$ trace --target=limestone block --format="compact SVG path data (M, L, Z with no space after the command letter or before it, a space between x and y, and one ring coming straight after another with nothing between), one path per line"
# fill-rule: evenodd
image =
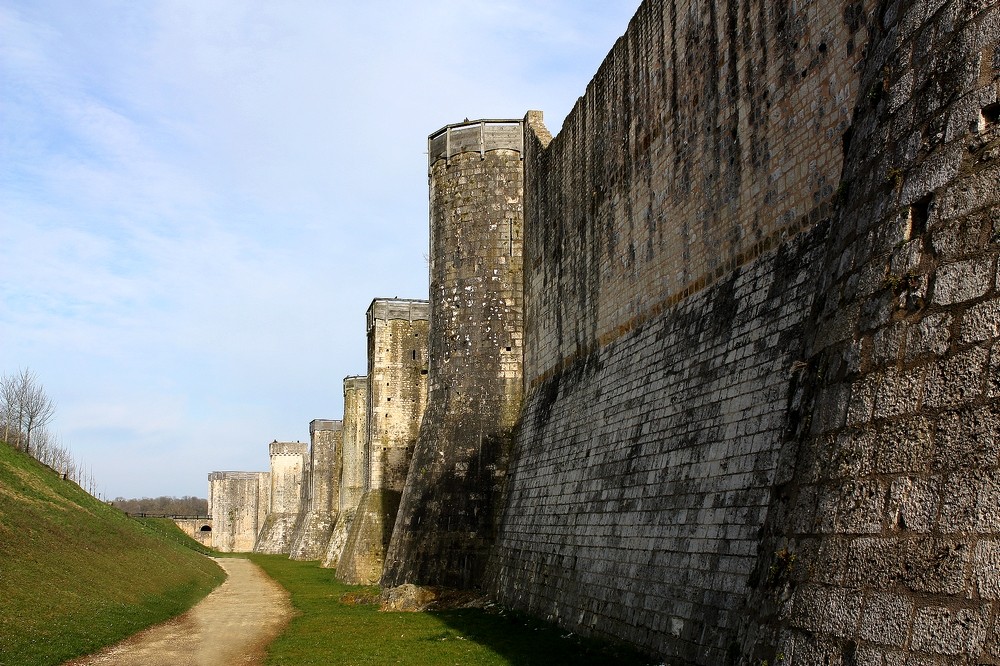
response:
M963 315L961 323L961 342L966 343L977 343L995 339L1000 337L1000 298L981 303L968 309Z
M934 292L933 303L944 305L968 301L985 295L993 285L994 273L994 260L991 256L943 265L937 271L934 281Z
M927 371L923 391L923 404L928 407L955 407L963 405L976 398L982 391L982 385L988 357L987 350L977 347L932 364Z
M917 609L913 619L911 645L913 649L937 655L978 655L982 650L987 634L989 614L989 608L964 608L958 609L931 606Z
M907 638L911 619L914 609L913 602L901 596L884 593L873 593L868 599L863 610L860 625L860 635L864 640L881 645L888 645L898 647L903 647Z
M932 479L900 477L893 480L887 504L887 521L896 529L925 533L930 532L934 525L940 501L941 479Z

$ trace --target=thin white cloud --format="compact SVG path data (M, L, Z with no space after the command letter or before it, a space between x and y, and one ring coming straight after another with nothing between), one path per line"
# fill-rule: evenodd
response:
M374 296L427 297L426 134L465 117L521 117L527 109L543 109L554 132L625 25L639 1L461 2L457 0L269 3L238 0L101 1L90 3L0 0L0 201L0 247L0 373L30 365L60 406L56 424L65 444L90 463L106 492L125 495L204 494L204 475L213 469L249 469L266 465L266 443L273 438L306 438L311 418L339 418L342 377L365 371L364 311Z

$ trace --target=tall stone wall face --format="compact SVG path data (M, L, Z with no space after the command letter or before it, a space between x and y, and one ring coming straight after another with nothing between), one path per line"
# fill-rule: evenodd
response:
M352 584L373 584L379 580L396 515L427 398L427 344L429 325L428 301L390 299L376 299L368 310L368 389L365 490L350 528L340 561L337 565L337 578Z
M643 4L554 140L531 116L525 146L525 408L516 444L498 542L488 573L489 586L503 602L553 618L577 632L615 635L678 663L717 664L739 659L755 628L746 623L748 592L757 575L773 491L795 460L795 445L787 443L788 403L810 329L817 273L844 163L842 136L850 127L876 2L649 0Z
M260 553L273 554L290 554L292 537L298 524L303 517L303 508L304 486L307 482L308 474L309 445L301 442L274 442L269 445L271 466L270 475L270 508L253 550Z
M365 444L367 436L368 421L367 416L368 380L367 376L345 378L344 383L343 454L342 474L340 488L339 507L341 511L356 508L364 491L365 479Z
M343 451L339 499L339 509L336 522L322 561L323 567L336 567L340 561L357 508L364 491L365 475L365 443L367 435L367 407L368 381L366 376L345 377L344 385Z
M504 477L512 430L519 414L522 396L523 302L522 236L523 232L523 172L520 149L523 138L519 121L489 121L446 128L431 138L430 195L430 271L431 322L428 408L423 422L387 558L382 584L389 586L410 582L465 587L479 586L496 528L496 500ZM446 139L452 154L436 155L433 146L444 131L458 134ZM482 132L484 141L471 140L463 153L456 146L463 134Z
M877 1L777 0L646 0L546 150L529 137L526 147L525 316L525 375L528 386L619 336L624 330L776 246L781 237L815 223L818 208L836 193L843 164L841 137L850 124L867 34L867 20Z
M292 539L289 557L296 560L321 560L325 556L339 512L342 465L342 452L343 426L342 421L318 419L310 422L310 459L306 495L303 506L304 514Z
M509 493L488 580L501 601L550 617L575 630L621 637L677 663L978 664L1000 662L997 636L998 500L996 441L1000 433L998 255L1000 251L1000 108L997 104L1000 27L998 3L958 0L804 3L646 1L554 141L538 126L526 139L526 406L509 477Z
M269 477L268 473L250 472L214 472L209 475L209 501L212 518L212 546L222 552L252 552L259 532L263 525L260 507L269 503L267 497L262 496L261 480ZM269 486L265 490L269 492Z
M724 664L739 637L748 583L755 568L760 538L783 453L789 376L801 354L805 327L814 297L812 269L822 255L827 226L822 224L741 267L714 286L653 317L546 380L529 394L518 441L520 448L509 471L511 488L489 577L490 589L503 603L558 622L578 632L601 634L628 641L675 663Z
M997 625L1000 595L1000 472L997 454L1000 439L1000 293L997 270L1000 243L1000 6L995 2L887 2L876 19L878 34L870 44L844 176L844 199L822 269L816 323L800 381L802 392L797 431L800 448L795 472L773 512L757 606L768 607L780 654L795 664L1000 664Z

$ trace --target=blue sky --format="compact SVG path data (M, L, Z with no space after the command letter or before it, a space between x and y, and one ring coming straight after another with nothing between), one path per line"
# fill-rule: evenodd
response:
M58 406L51 430L90 469L103 496L205 495L210 470L267 470L267 443L274 439L307 441L309 420L342 417L342 378L366 372L364 313L374 297L427 298L427 215L426 136L442 126L468 118L520 118L529 109L541 109L554 134L633 14L640 0L539 0L386 2L206 0L87 1L0 0L0 363L0 374L32 368Z

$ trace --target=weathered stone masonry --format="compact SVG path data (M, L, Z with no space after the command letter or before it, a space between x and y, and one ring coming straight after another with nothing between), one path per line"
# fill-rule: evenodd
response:
M431 140L431 298L429 398L382 581L479 585L502 603L553 619L572 631L624 639L673 664L828 664L889 666L1000 663L1000 361L1000 103L1000 7L995 0L885 0L646 0L554 139L531 112L521 142L488 148L484 124L463 124ZM360 507L340 565L361 583L378 578L392 505L373 505L363 533ZM523 171L523 305L517 301L518 268L498 261L521 167ZM380 457L365 489L398 482L406 455ZM376 345L370 349L369 418L377 417L373 374ZM465 401L497 416L476 423Z
M338 510L337 520L322 560L323 567L336 567L340 559L359 503L364 492L365 476L365 444L367 437L367 410L368 382L366 376L352 376L344 379L343 388L344 396L343 449L339 487Z
M368 311L368 390L365 488L350 528L337 569L338 579L355 584L373 584L379 580L391 534L427 398L428 301L375 298Z
M523 173L521 155L523 136L521 122L496 120L449 125L429 138L430 230L430 353L428 409L425 413L387 557L382 584L390 586L410 580L468 588L480 583L496 528L495 507L521 403L523 341L522 294Z
M270 510L261 529L254 547L254 552L273 554L290 554L291 542L296 528L304 518L303 488L308 476L309 445L301 442L281 442L273 441L269 446L271 467L270 476Z
M209 475L209 513L212 517L213 547L222 552L252 552L259 532L270 510L270 474L266 472L214 472Z
M340 485L343 461L343 434L341 421L322 419L315 419L310 424L310 455L307 482L303 486L303 515L293 536L290 548L290 558L298 560L319 560L325 555L338 517L340 500Z
M554 141L542 130L526 142L526 407L509 477L510 493L490 571L490 588L501 600L581 631L620 637L680 663L995 663L997 501L996 477L996 338L997 170L996 129L998 11L996 3L948 2L881 3L683 2L645 2Z

